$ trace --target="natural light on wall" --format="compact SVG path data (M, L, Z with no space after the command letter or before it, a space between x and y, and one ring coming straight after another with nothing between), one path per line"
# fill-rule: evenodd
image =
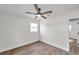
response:
M38 23L30 23L30 31L33 32L38 32Z
M69 25L69 29L71 33L71 25Z

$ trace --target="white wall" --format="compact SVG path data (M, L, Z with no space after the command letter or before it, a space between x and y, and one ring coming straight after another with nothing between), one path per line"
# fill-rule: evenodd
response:
M77 39L78 34L79 30L79 25L77 21L71 21L69 22L71 26L70 37L70 38Z
M69 51L69 19L76 18L74 17L79 17L79 10L74 10L76 11L72 11L64 14L65 13L61 13L60 16L56 17L52 17L51 19L48 19L48 22L44 20L44 22L41 22L41 26L39 27L41 27L40 31L41 29L40 33L41 31L41 40L48 43L49 44L50 44L64 50Z
M38 35L38 33L31 33L30 30L30 24L31 22L35 22L35 21L26 17L27 18L19 16L6 13L2 12L0 12L0 52L15 48L20 46L34 42L38 40L39 40Z

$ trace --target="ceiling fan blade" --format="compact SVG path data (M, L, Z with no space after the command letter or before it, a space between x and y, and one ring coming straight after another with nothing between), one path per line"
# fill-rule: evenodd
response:
M28 12L25 13L37 15L36 13Z
M47 19L47 17L41 15L42 18Z
M38 10L38 5L36 4L34 4L35 9Z
M40 13L39 9L37 4L34 4L34 6L36 10L37 14Z
M37 17L36 15L34 19L37 19L38 15Z
M48 11L47 11L43 13L42 14L42 15L52 13L52 10Z

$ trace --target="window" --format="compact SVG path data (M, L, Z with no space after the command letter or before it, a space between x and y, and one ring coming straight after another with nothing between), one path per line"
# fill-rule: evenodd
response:
M30 30L32 32L38 32L38 24L36 23L31 23L30 26L31 27Z

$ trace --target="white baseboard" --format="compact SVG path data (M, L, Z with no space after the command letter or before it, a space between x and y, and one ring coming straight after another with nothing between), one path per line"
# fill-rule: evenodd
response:
M14 49L25 45L35 42L40 40L34 40L36 41L31 41L27 43L28 42L24 43L14 46L7 48L0 50L0 52L8 51L9 50Z
M58 46L59 45L52 44L49 42L43 40L39 40L41 41L53 46L54 46L65 51L69 52L69 49L67 50L63 48Z
M29 41L31 42L21 44L14 46L1 50L0 51L1 52L3 52L9 50L16 48L29 44L37 41L41 41L53 46L54 46L61 49L66 51L69 52L69 50L66 50L62 48L57 46L58 45L52 44L49 42L42 40L36 40L34 41Z

